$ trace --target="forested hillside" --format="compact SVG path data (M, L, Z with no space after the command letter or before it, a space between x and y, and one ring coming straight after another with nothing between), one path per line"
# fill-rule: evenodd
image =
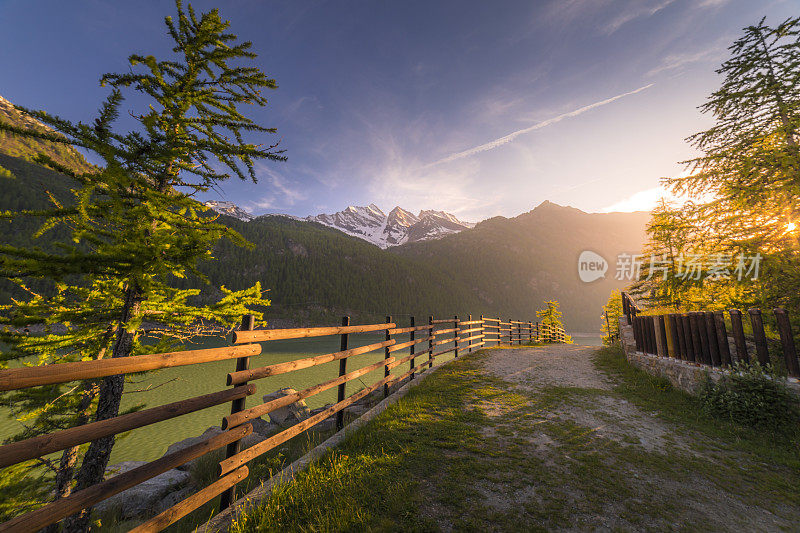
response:
M68 145L27 138L0 131L0 153L31 161L38 154L43 154L60 164L75 170L87 171L93 168L86 161L82 155ZM0 96L0 121L10 125L44 131L49 129L29 116L23 115L7 100Z
M438 240L411 244L385 250L320 224L277 216L260 217L248 223L227 216L222 219L255 245L252 249L242 249L224 241L215 251L216 260L200 267L212 282L236 290L260 281L269 291L273 306L266 315L273 319L285 319L293 323L330 323L343 314L351 314L355 322L378 319L389 313L404 321L410 313L424 318L431 312L439 316L469 313L533 318L545 299L560 300L566 324L572 330L597 331L600 311L610 290L624 284L613 279L616 254L623 252L636 253L642 246L647 213L592 214L546 202L535 209L512 219L497 217L482 222L472 229ZM0 154L0 166L10 170L14 178L1 178L0 210L47 207L47 192L66 199L70 185L66 177L32 163ZM606 278L586 285L577 278L577 258L581 251L589 249L602 254L611 266ZM35 228L30 220L0 221L0 242L12 244L30 240ZM46 248L59 233L48 234L32 242ZM0 297L4 303L15 292L10 285L1 285ZM184 286L198 286L201 282L193 277L182 281Z
M402 257L415 259L445 273L461 285L472 287L486 303L490 313L502 313L512 316L531 316L544 300L555 299L561 302L566 324L571 329L581 331L597 331L602 306L612 289L623 287L627 282L614 279L616 258L619 253L638 254L645 237L644 228L650 213L586 213L574 208L561 206L546 201L531 211L510 219L496 217L480 223L473 229L439 240L405 245L391 250ZM583 250L591 250L603 256L610 264L605 279L586 284L578 278L577 267L578 257Z
M60 201L67 201L70 196L69 191L71 180L65 176L38 165L0 153L0 167L9 171L0 175L0 211L17 211L27 209L44 209L50 206L49 194ZM50 250L54 241L68 238L68 232L61 228L54 228L40 238L33 238L33 234L39 229L40 222L26 217L18 217L11 219L0 219L0 245L29 246ZM20 291L6 279L0 279L0 304L8 303L11 296L21 296ZM46 287L40 283L33 281L31 287L38 290Z
M440 315L475 311L481 307L479 296L423 262L391 254L367 242L314 222L299 221L279 216L265 216L246 223L226 216L224 221L255 245L251 251L225 242L215 250L216 261L207 263L202 269L214 283L236 290L260 280L263 287L268 288L273 307L268 312L269 316L309 322L331 321L344 314L350 314L354 321L380 318L389 313L403 320L410 314L421 315L433 312Z

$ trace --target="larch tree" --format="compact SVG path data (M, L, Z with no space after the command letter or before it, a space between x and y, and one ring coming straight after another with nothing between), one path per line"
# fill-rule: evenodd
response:
M537 318L539 318L541 325L550 327L551 328L562 329L564 328L562 320L563 315L559 308L561 306L557 300L544 301L546 307L544 309L536 311ZM572 339L569 335L565 335L565 343L572 343Z
M688 162L691 175L665 180L673 191L711 199L691 205L686 209L690 223L695 227L695 243L700 247L701 241L712 241L716 252L733 256L761 254L764 281L746 290L746 298L756 298L750 304L765 303L790 305L798 303L800 244L800 86L800 17L794 17L770 28L763 19L757 24L744 29L744 34L729 47L731 57L716 71L724 77L721 85L699 109L715 118L713 127L688 138L692 145L702 152L701 156Z
M235 292L221 288L223 297L210 305L197 304L198 289L177 289L175 280L191 273L203 279L196 265L212 258L212 246L223 238L244 246L248 244L236 233L222 224L194 197L233 177L256 180L254 164L258 160L285 160L277 145L266 146L250 143L251 136L276 133L274 129L261 127L240 111L241 105L267 105L262 89L276 89L276 83L257 68L245 64L256 57L249 42L238 42L216 10L200 14L176 1L177 19L166 18L166 28L174 43L174 57L161 61L152 56L130 55L130 73L104 75L100 81L112 90L92 124L74 123L38 111L23 110L52 130L32 130L0 123L0 129L10 133L78 147L96 154L103 162L95 171L75 172L42 154L37 161L61 172L76 182L72 203L54 202L52 209L2 214L6 217L27 216L43 218L41 233L60 225L69 227L72 241L60 243L55 251L0 245L0 275L15 280L24 288L28 279L53 279L54 290L48 294L32 293L28 301L16 301L1 312L0 323L8 325L2 336L12 347L6 357L37 355L39 363L126 356L173 349L197 336L219 334L236 326L242 315L269 304L259 285ZM24 391L30 408L39 405L26 437L74 422L109 419L119 414L125 379L121 375L71 386ZM57 498L102 481L114 442L114 436L90 442L77 469L78 449L66 450L55 468ZM128 133L115 131L120 109L129 90L148 105L143 112L130 111L138 126ZM90 509L64 520L64 531L87 531ZM39 323L50 329L42 336L25 336L23 326ZM66 332L54 331L54 324L65 326Z
M621 294L618 290L613 290L610 295L607 302L603 307L603 314L601 317L601 324L602 340L604 345L612 345L615 339L619 342L619 320L622 316L622 299Z

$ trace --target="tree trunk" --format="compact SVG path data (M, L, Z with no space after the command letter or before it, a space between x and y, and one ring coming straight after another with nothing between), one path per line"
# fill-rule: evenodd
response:
M114 443L115 435L92 441L88 448L77 476L76 492L102 481ZM131 282L126 292L126 298L112 354L113 358L130 356L133 348L134 332L126 331L125 324L139 314L142 297L142 291L137 283ZM125 382L124 375L105 377L100 387L96 418L97 421L112 418L118 415ZM64 533L88 532L91 507L65 519L63 529Z
M71 485L74 475L75 466L77 462L80 446L74 446L63 451L55 479L55 494L52 501L68 496L72 489ZM82 384L82 396L77 410L76 427L85 424L89 421L92 403L99 391L99 389L94 381L84 381ZM58 530L59 526L54 524L45 528L45 532L52 533Z
M787 106L781 94L780 88L781 86L777 80L777 76L774 70L774 65L775 61L761 31L759 31L758 36L767 60L768 81L774 91L774 97L780 120L785 129L785 139L788 145L793 148L797 148L797 143L795 139L795 132L789 119L787 111Z

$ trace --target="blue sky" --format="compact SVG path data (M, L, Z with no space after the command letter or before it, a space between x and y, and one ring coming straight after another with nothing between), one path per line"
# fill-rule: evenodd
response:
M260 124L277 127L280 144L287 152L288 162L259 164L257 184L229 181L203 199L230 200L257 214L279 212L302 216L373 203L387 211L398 204L410 210L442 209L469 221L497 215L514 216L546 200L590 211L646 209L655 199L660 177L681 173L680 162L694 154L683 138L711 124L696 108L720 84L714 70L727 56L727 46L748 26L765 15L772 24L798 13L799 0L760 2L748 0L646 0L474 1L294 1L236 0L227 2L193 2L200 11L219 5L233 32L254 43L258 66L279 83L268 107L250 112ZM13 102L77 120L90 120L107 91L96 83L103 72L127 70L126 56L134 52L166 57L170 46L162 19L175 11L171 1L114 2L110 1L0 0L0 94Z

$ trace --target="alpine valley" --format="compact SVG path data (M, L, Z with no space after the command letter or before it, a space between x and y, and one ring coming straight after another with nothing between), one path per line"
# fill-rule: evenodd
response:
M253 248L241 248L223 240L214 251L215 260L205 263L200 270L215 284L241 290L259 280L273 302L266 315L273 324L331 324L348 314L355 324L391 315L403 325L411 314L425 320L424 312L446 317L469 312L504 317L525 317L534 320L545 299L559 299L567 328L573 331L598 332L601 310L611 290L625 285L627 281L614 279L614 262L619 253L638 253L644 241L649 212L593 214L545 201L530 211L511 218L495 217L472 225L447 213L423 210L416 215L397 206L387 214L374 205L302 218L283 215L253 216L228 201L209 204L227 224L253 243ZM48 195L69 202L72 179L30 161L35 152L49 150L65 164L87 165L79 153L53 146L32 146L0 133L0 211L48 207ZM611 267L605 278L591 283L581 283L577 273L577 258L586 249L604 256ZM32 220L17 218L0 222L0 242L14 244L32 239L38 227ZM63 235L57 229L33 240L39 247L48 248ZM6 282L0 283L0 305L19 293L15 287ZM182 287L208 287L195 277L174 280ZM16 111L5 106L6 120ZM32 287L46 291L34 281Z

